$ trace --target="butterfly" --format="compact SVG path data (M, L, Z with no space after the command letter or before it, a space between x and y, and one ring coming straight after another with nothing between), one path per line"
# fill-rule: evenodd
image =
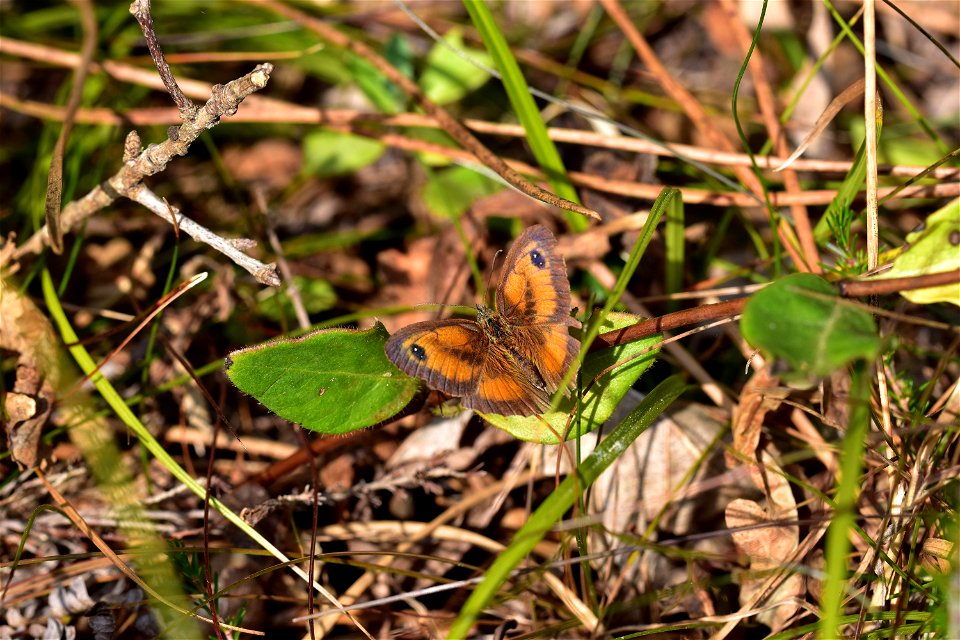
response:
M386 356L404 373L425 380L428 386L451 396L460 397L462 406L486 413L527 416L544 413L579 351L579 341L568 333L568 328L580 325L571 315L570 289L563 260L556 252L557 240L545 226L537 225L525 230L512 246L505 261L503 274L496 291L495 308L477 305L477 319L450 319L419 322L400 329L389 338L385 345Z

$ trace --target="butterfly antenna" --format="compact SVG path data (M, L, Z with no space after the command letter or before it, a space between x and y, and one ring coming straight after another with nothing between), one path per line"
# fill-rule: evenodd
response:
M492 259L490 268L488 272L488 276L486 285L486 289L483 293L482 297L483 301L488 299L488 295L491 290L491 282L496 269L495 265L498 258L503 251L502 249L498 249L494 255L493 259Z

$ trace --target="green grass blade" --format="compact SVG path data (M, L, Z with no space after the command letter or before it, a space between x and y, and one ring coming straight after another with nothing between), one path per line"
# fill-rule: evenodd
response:
M884 68L877 64L876 69L877 75L915 121L920 128L925 132L936 145L942 155L946 155L951 151L943 140L934 130L923 115L887 73ZM864 47L862 42L853 32L848 24L829 0L823 1L837 24L847 35L851 43L857 48L862 56L864 53Z
M665 286L667 295L682 291L683 283L685 260L685 240L684 233L685 221L684 209L682 198L672 198L667 206L664 237L665 243L666 265L666 279ZM667 307L669 311L675 311L678 306L677 301L669 301Z
M492 600L500 588L509 578L511 573L527 556L534 547L566 513L585 489L593 483L599 476L672 402L676 400L686 387L680 376L672 376L661 383L611 432L583 462L576 472L566 478L530 517L524 526L518 531L510 545L498 556L484 578L462 608L449 633L449 638L466 638L472 625L483 610Z
M865 441L870 419L869 400L870 378L866 367L856 366L852 374L850 400L850 417L848 429L843 442L835 510L826 538L826 577L821 600L821 618L818 633L819 638L827 639L839 637L839 625L848 574L849 535L855 525L855 506L860 484L860 474Z
M526 133L526 138L537 161L546 174L555 194L561 197L579 203L579 198L568 176L556 147L551 139L533 97L507 42L483 0L464 0L464 5L502 77L502 82L511 103ZM581 215L567 214L569 226L575 231L583 231L589 224Z
M174 460L143 424L108 380L96 368L96 363L79 340L60 304L49 271L44 268L41 273L44 298L51 316L75 361L117 416L137 437L143 446L178 480L201 499L208 499L210 506L266 551L282 562L291 562L280 550L218 499L207 496L205 488ZM292 566L292 570L307 581L307 575L300 567ZM314 581L314 587L322 594L327 594L326 590Z

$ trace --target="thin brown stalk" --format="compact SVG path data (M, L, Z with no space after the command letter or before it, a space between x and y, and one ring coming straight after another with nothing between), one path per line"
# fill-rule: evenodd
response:
M353 110L325 109L300 105L263 96L253 95L245 99L243 111L229 118L233 122L272 122L318 124L334 124L375 123L387 126L438 127L437 121L429 115L409 113L392 115L359 113ZM671 157L671 152L662 145L638 138L613 136L582 130L550 128L550 138L555 141ZM169 125L180 121L177 110L166 108L132 109L121 114L108 108L79 108L76 121L89 124ZM791 159L768 156L751 158L743 153L671 143L671 148L694 160L710 164L748 166L754 161L762 169L774 169ZM77 54L38 44L0 37L0 53L75 69L81 61ZM156 74L121 62L106 61L91 65L92 72L107 72L115 79L158 89L164 88ZM0 91L0 106L39 118L61 120L65 118L63 107L21 99ZM903 165L880 165L877 170L884 175L913 177L922 174L940 180L950 180L960 176L960 169L948 166L923 173L925 168ZM526 134L520 125L466 119L462 123L477 133L515 137L522 137ZM851 161L799 159L791 163L798 171L846 174L852 165ZM187 94L195 98L209 96L210 84L180 76L179 83ZM851 97L845 96L852 87L836 98L835 102L847 103Z
M788 153L787 143L777 115L775 98L767 77L764 59L759 47L754 47L748 66L754 83L757 101L763 121L774 149L782 156ZM821 273L818 251L807 209L802 203L794 202L789 206L805 263L797 266L813 273ZM726 19L726 25L732 32L744 54L749 51L752 39L739 15L739 11L732 0L722 0L723 14ZM787 194L797 194L803 192L795 170L785 170L782 175Z
M98 28L94 11L89 0L72 0L80 13L83 37L79 64L74 68L73 82L67 104L64 110L63 124L52 152L47 182L45 202L45 220L50 233L50 246L54 253L59 254L63 252L63 233L60 220L62 200L63 157L70 134L72 130L83 93L84 84L90 71L98 37Z
M712 145L722 151L732 152L734 148L730 140L711 121L703 108L693 95L675 79L659 59L617 0L600 0L604 8L624 34L646 66L670 97L679 104L698 131L708 139ZM785 249L796 265L801 266L805 263L797 248L798 243L791 229L784 219L776 228ZM763 187L759 180L748 167L733 167L734 173L744 186L756 196L762 199L764 195Z
M865 129L866 183L866 211L867 231L866 235L868 267L871 271L877 268L879 261L879 240L877 178L877 126L880 121L880 113L879 100L876 88L876 41L875 4L874 0L864 0L864 36L865 102L864 107Z
M598 220L600 216L593 210L559 197L531 183L485 146L465 127L438 105L431 101L415 83L367 45L340 32L324 22L297 9L273 0L253 0L257 3L308 28L324 40L353 53L372 64L438 122L439 126L459 144L479 158L481 162L499 175L510 184L527 195L548 204Z

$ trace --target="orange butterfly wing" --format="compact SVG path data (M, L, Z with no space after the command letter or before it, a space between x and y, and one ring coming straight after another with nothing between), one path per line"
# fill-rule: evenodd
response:
M570 290L563 259L556 254L557 241L551 232L540 224L529 228L515 241L506 258L503 277L498 288L496 298L497 310L510 324L521 326L548 324L577 324L570 316L571 307Z
M385 351L389 359L406 374L422 378L431 387L449 395L461 397L463 406L487 413L528 416L544 412L549 406L550 398L577 355L580 343L568 333L567 327L580 324L570 316L571 305L569 284L562 258L556 255L556 239L546 227L537 225L526 230L513 245L506 259L503 276L496 293L497 312L493 314L493 323L505 330L505 335L489 335L490 324L461 319L420 322L398 330L386 342ZM481 309L481 320L492 317L489 310Z
M532 381L537 375L522 371L515 358L500 345L491 345L491 352L485 363L475 392L462 398L462 405L485 413L528 416L544 412L549 406L550 397L545 389L536 386Z
M465 397L472 395L477 389L488 355L489 338L476 322L463 319L444 320L419 322L400 329L387 340L385 347L386 356L407 375L423 378L430 387L452 396Z
M580 349L578 341L568 334L567 327L580 324L570 316L571 310L570 289L563 260L556 252L556 239L550 231L540 224L526 230L512 246L505 263L505 274L497 291L497 309L507 323L513 326L514 348L522 358L533 365L551 393L557 389Z

